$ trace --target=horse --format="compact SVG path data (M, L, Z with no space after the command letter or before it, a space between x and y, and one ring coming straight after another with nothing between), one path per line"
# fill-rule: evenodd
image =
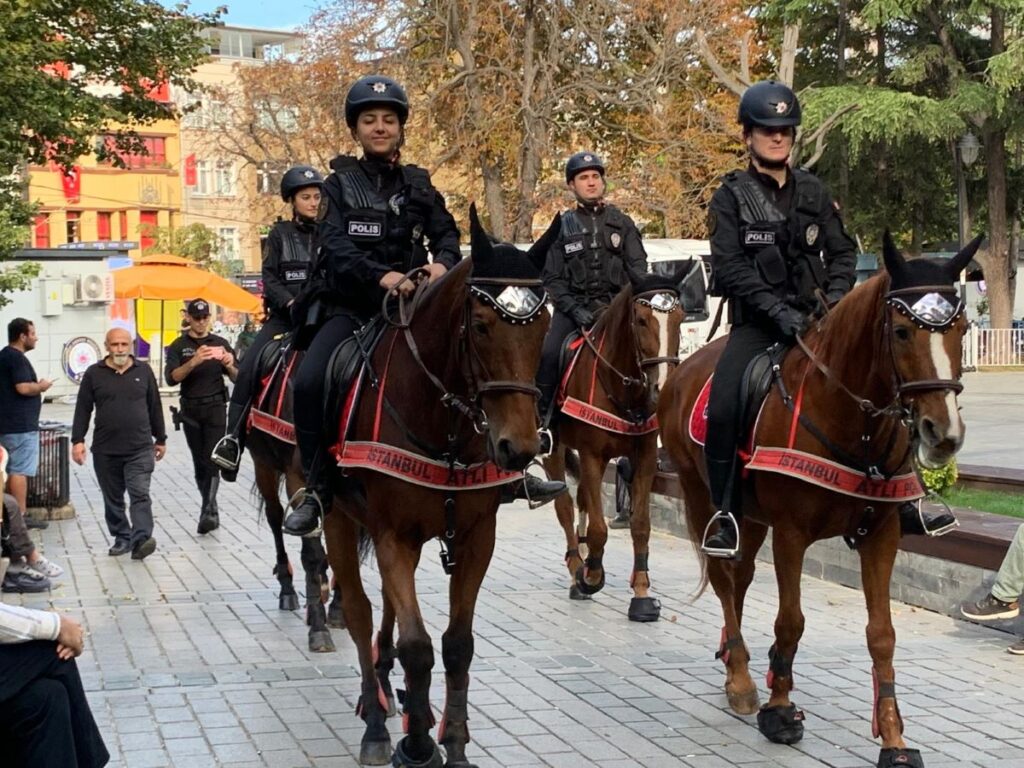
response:
M246 441L255 467L255 485L262 499L266 517L274 539L277 560L273 572L280 584L279 608L285 612L298 609L298 598L293 585L293 570L285 548L283 530L284 508L279 497L282 481L290 499L306 484L295 445L293 419L293 390L290 372L296 369L302 357L302 352L285 350L280 353L277 363L272 369L259 372L266 382L250 413ZM344 628L340 592L336 589L329 611L325 613L324 605L329 595L329 584L327 576L327 556L320 538L303 537L300 557L305 574L306 622L309 627L308 646L311 652L332 652L336 650L328 626Z
M404 766L408 768L471 768L466 759L469 673L474 648L473 621L477 596L494 550L496 519L502 484L518 480L540 449L534 377L549 317L539 276L544 257L559 228L558 219L526 255L511 245L491 243L471 206L471 255L427 288L421 284L409 305L399 309L399 320L392 319L366 363L368 387L352 406L334 450L340 472L332 471L333 504L324 521L329 560L341 587L343 612L358 653L362 679L357 711L366 723L360 751L361 764ZM446 698L437 743L429 732L434 722L428 695L435 653L420 612L414 577L425 544L436 537L442 543L441 563L450 576L450 618L441 642L446 677ZM372 612L360 577L360 556L372 541L383 586L383 617L376 643L372 642ZM387 676L396 655L405 672L404 720L407 734L392 748L385 721L390 705ZM391 641L395 620L400 633L396 648ZM446 762L437 744L446 748Z
M607 525L603 514L601 489L608 461L621 455L630 458L632 510L630 528L635 558L630 584L634 592L627 614L632 621L656 621L660 615L660 602L650 596L648 565L650 529L649 498L657 463L657 424L655 413L659 392L670 368L678 363L681 324L684 318L679 286L693 265L689 262L674 275L640 275L621 289L590 331L585 331L576 343L578 351L563 379L559 400L561 416L552 453L543 462L552 479L564 479L567 469L578 478L579 525L574 525L573 502L567 493L555 499L556 515L565 535L567 547L565 561L570 577L570 599L588 599L604 587L603 555L607 541ZM571 448L578 452L578 465L566 452Z
M658 412L663 443L677 466L690 536L701 557L700 594L710 582L723 607L724 625L718 654L726 666L725 690L730 707L739 714L757 713L758 730L773 743L793 744L803 736L803 715L789 699L794 686L792 666L804 625L799 597L804 552L813 541L842 535L858 551L868 615L867 644L873 664L874 693L872 734L883 739L878 766L924 766L918 750L906 748L896 695L893 657L896 640L890 613L890 581L900 534L897 510L900 502L924 495L912 464L933 468L947 464L963 444L964 428L955 399L960 391L962 337L966 329L963 303L954 283L979 246L979 237L947 262L903 258L886 231L883 241L884 271L854 288L772 366L772 385L750 432L751 451L739 452L746 465L741 482L744 515L740 530L741 560L709 559L698 550L701 537L715 511L710 499L700 437L706 387L725 340L703 347L673 371L661 395ZM779 597L774 643L769 651L769 701L761 708L748 668L750 655L741 633L744 598L753 577L757 553L770 527Z

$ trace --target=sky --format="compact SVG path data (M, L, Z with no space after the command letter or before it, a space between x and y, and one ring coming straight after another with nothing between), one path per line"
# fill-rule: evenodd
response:
M222 5L227 6L228 10L221 18L228 25L277 29L290 29L303 25L323 2L316 0L192 0L188 8L193 12L209 12ZM179 0L160 0L166 7L174 7Z

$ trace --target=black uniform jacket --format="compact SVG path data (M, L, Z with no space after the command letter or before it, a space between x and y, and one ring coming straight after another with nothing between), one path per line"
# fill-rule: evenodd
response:
M264 244L262 258L262 274L264 304L269 314L284 315L288 305L297 295L309 276L317 247L317 223L312 221L308 222L298 218L293 221L279 221L272 228Z

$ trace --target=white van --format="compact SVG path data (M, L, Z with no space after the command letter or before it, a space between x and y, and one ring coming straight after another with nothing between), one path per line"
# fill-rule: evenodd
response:
M699 297L705 302L704 312L695 307L687 306L687 316L683 325L680 349L680 356L684 358L706 343L721 301L720 297L711 297L707 295L710 278L710 244L708 240L686 239L645 239L643 243L648 256L649 271L669 274L679 268L685 260L693 259L696 267L687 281L701 281L698 289L691 297L684 296L684 304ZM724 315L716 333L716 338L728 331Z

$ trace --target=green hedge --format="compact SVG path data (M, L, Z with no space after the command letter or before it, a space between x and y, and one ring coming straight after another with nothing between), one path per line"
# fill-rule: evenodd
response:
M958 470L955 458L943 467L936 469L921 469L921 475L924 485L929 492L941 495L948 491L956 484L958 477Z

